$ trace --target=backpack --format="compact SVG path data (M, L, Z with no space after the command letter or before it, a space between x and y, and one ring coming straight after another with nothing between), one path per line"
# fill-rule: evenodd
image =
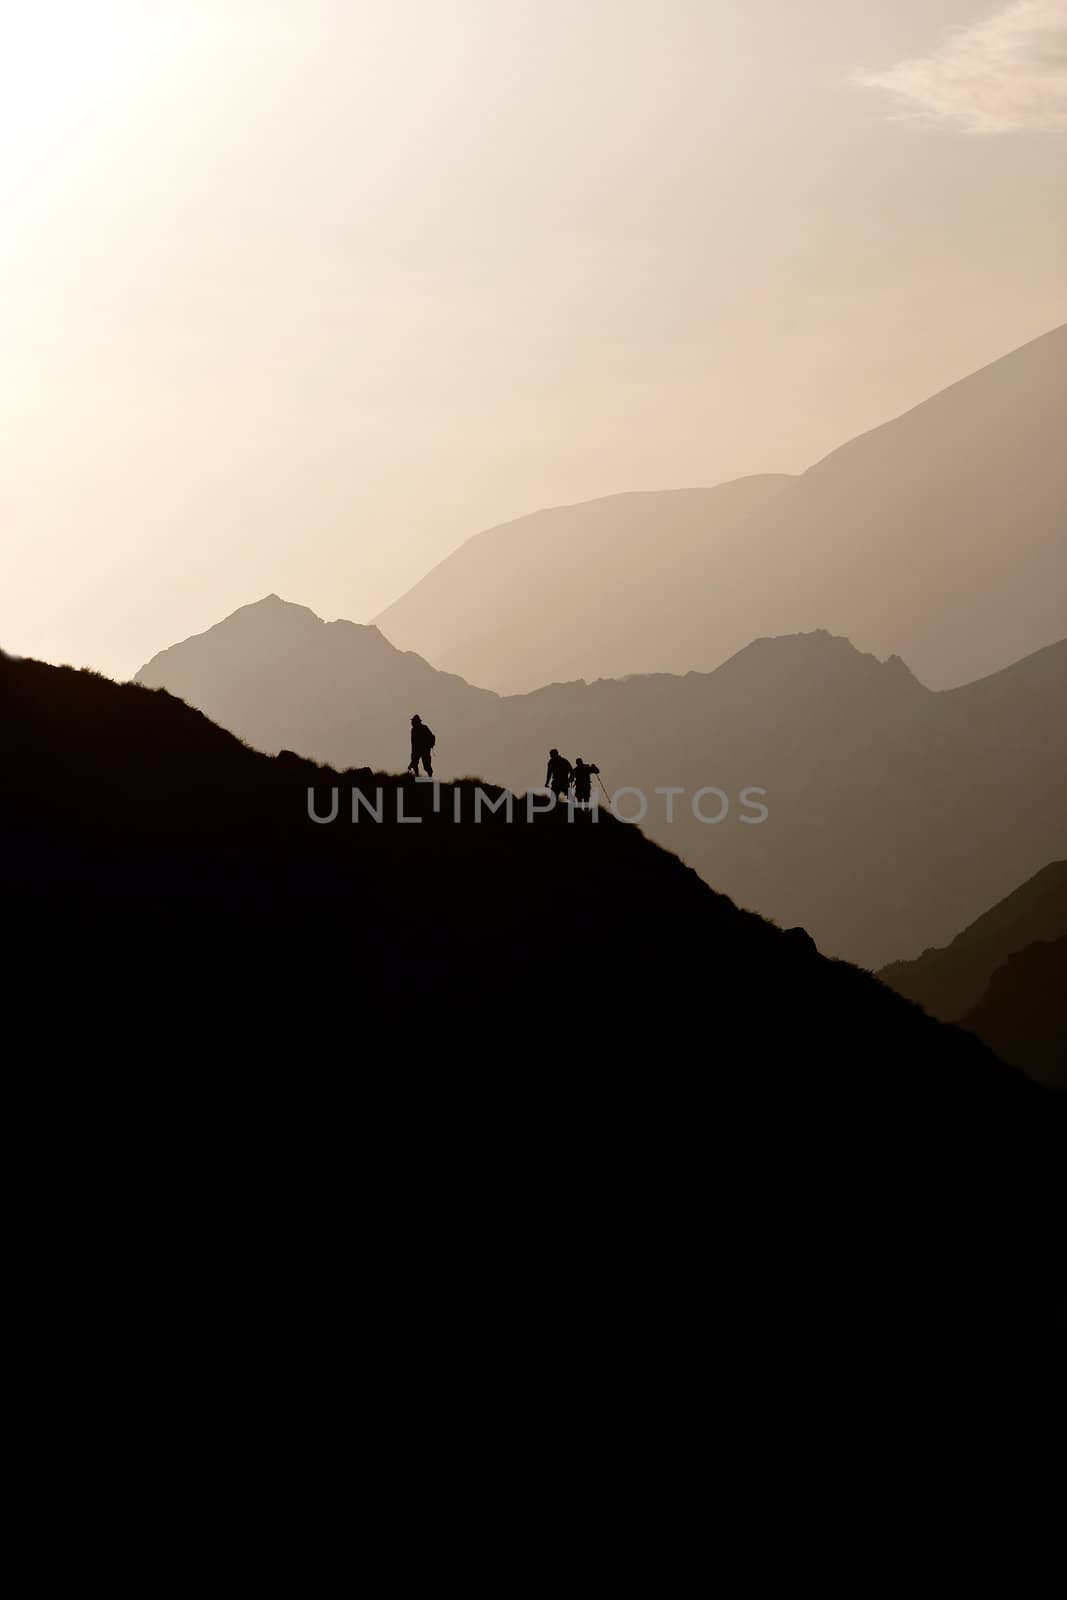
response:
M423 733L426 747L430 749L434 748L436 743L436 739L434 734L430 728L424 725L423 728Z

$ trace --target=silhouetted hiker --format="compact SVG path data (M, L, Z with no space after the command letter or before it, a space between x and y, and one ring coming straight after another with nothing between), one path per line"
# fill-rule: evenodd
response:
M589 803L591 796L591 781L593 776L599 774L599 769L596 765L584 763L583 758L579 755L573 768L574 794L576 803L583 806Z
M436 742L435 736L430 728L422 722L420 716L416 714L411 718L411 757L408 769L418 775L420 760L427 776L432 776L432 764L431 753Z
M557 749L551 748L546 773L545 786L551 790L558 800L566 796L572 777L572 767L568 760L559 753Z

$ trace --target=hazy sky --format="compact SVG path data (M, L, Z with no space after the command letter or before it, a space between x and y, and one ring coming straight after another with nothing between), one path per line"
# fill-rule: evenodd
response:
M156 651L272 590L330 616L369 619L473 531L539 507L630 489L706 484L757 470L799 470L839 443L1067 318L1067 0L984 5L962 0L382 0L0 0L0 646L127 676Z

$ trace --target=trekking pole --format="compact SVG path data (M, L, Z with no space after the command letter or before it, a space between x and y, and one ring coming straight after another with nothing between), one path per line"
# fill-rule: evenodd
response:
M611 807L611 799L602 781L600 774L596 774L597 781L607 801L609 810Z

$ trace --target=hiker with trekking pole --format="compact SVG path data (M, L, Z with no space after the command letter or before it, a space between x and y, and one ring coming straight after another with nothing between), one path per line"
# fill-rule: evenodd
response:
M573 768L574 799L576 804L583 809L590 804L591 798L592 780L593 776L599 777L599 768L594 764L586 764L580 755Z

